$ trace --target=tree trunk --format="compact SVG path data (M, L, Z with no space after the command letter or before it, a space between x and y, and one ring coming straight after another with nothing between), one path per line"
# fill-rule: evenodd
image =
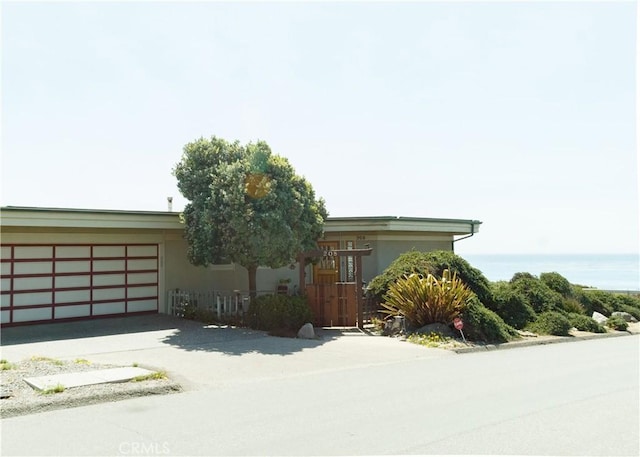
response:
M250 265L247 266L249 286L250 298L251 302L256 298L257 286L256 287L257 279L257 265Z

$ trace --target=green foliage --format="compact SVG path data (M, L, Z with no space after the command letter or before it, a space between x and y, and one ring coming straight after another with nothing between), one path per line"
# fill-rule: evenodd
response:
M552 290L558 293L564 297L569 298L573 297L572 286L569 281L557 272L552 272L548 273L540 273L540 280L548 287Z
M305 297L273 294L275 295L266 295L258 297L252 301L249 311L249 322L252 327L260 330L280 332L283 331L293 331L297 332L300 327L306 323L313 322L313 315Z
M159 372L154 372L144 375L137 376L131 379L131 382L140 382L150 380L162 380L167 379L167 377L166 372L162 371L157 371Z
M586 314L584 306L575 298L566 298L562 300L562 309L568 313Z
M247 268L249 276L249 289L255 290L257 266L278 268L288 264L302 251L314 248L322 234L327 213L323 199L316 199L312 187L304 178L297 175L287 159L273 154L267 144L261 141L243 146L238 142L231 143L213 136L209 141L203 138L187 144L184 148L181 160L174 168L179 190L189 201L184 210L185 236L188 242L188 258L195 265L204 265L234 262Z
M567 317L560 313L555 311L548 311L539 314L536 320L527 327L532 332L540 334L562 336L568 336L572 326Z
M575 313L569 313L567 317L571 325L577 329L577 330L595 333L602 333L606 332L605 328L590 317L583 314Z
M563 296L551 289L543 282L534 276L527 273L516 273L510 282L513 288L522 294L536 313L543 313L547 311L558 311L562 309Z
M462 280L464 284L480 298L483 303L491 299L491 294L489 282L480 270L475 269L463 258L450 251L440 251L422 252L413 250L402 254L389 265L383 273L372 279L368 286L369 291L379 303L385 302L384 297L391 284L403 277L415 273L425 277L430 274L436 277L442 277L444 270L448 270Z
M623 317L619 316L612 316L608 318L606 322L606 326L615 330L622 331L626 331L628 328L628 324Z
M389 315L404 315L410 325L417 328L429 324L438 322L448 324L452 322L454 318L459 316L465 306L467 301L473 294L454 273L453 276L448 270L444 270L442 280L430 274L425 277L418 274L412 274L399 279L390 285L386 297L386 302L381 304L385 308L382 312Z
M484 306L480 301L477 296L473 296L467 303L466 307L462 314L464 325L463 331L467 339L474 341L483 341L489 343L502 343L518 337L517 331L502 320L499 315Z
M421 345L427 347L434 348L444 346L462 346L450 337L446 337L441 334L436 332L432 332L427 335L414 333L409 335L406 340L411 343Z
M487 308L491 309L495 312L509 325L517 329L521 329L525 327L527 323L535 321L536 316L534 310L529 304L525 295L515 288L509 283L504 281L500 281L491 284L492 295L493 297L491 301L485 304Z
M5 359L1 359L0 362L0 371L11 370L15 368L15 365L12 364Z
M45 389L39 392L43 395L48 395L52 394L61 393L65 391L65 386L59 383L58 384L50 388Z

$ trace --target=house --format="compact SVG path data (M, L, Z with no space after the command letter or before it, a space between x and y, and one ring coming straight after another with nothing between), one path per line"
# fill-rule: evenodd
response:
M0 310L2 326L150 313L169 313L173 310L170 295L178 291L216 291L218 297L241 293L248 288L247 272L243 267L233 264L197 267L190 264L186 255L187 247L179 214L174 212L135 211L19 207L1 207L0 212L0 257L1 263ZM323 250L372 248L371 255L362 259L362 277L366 282L381 272L400 254L414 248L420 250L452 249L457 237L467 237L477 233L481 221L470 220L391 217L337 217L326 220L324 238L317 243ZM323 257L317 264L305 266L306 283L354 283L356 274L354 257L345 256L333 258ZM260 268L258 274L258 290L274 292L279 283L291 282L289 293L298 292L299 265L293 262L290 266L278 269Z

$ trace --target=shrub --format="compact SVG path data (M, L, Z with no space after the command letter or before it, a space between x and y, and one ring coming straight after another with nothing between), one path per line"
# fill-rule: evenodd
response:
M590 332L595 333L602 333L606 332L605 328L590 317L582 314L574 313L568 313L568 319L571 325L577 329L577 330Z
M480 270L474 268L463 258L450 251L440 251L422 252L413 250L402 254L396 259L379 275L372 279L368 286L369 293L380 303L384 302L384 296L392 283L405 276L415 273L425 276L431 274L436 277L441 277L444 270L448 270L462 280L464 284L478 296L483 303L491 299L490 283Z
M467 303L467 305L462 313L462 318L464 322L464 327L463 331L467 339L474 341L483 341L489 343L499 343L506 342L518 336L517 331L505 323L498 314L484 306L475 295Z
M517 273L510 282L512 286L526 297L530 305L537 314L549 311L557 311L562 309L562 304L563 296L551 289L539 279L534 276L529 274Z
M612 316L607 319L606 323L607 327L620 331L626 331L628 327L628 323L625 321L623 317L619 316Z
M572 313L586 315L584 306L575 298L565 298L562 302L562 309L568 313Z
M549 335L564 336L568 336L572 326L567 317L558 312L552 311L548 311L540 314L535 321L528 326L528 329L536 333Z
M275 294L260 296L252 300L249 311L249 322L252 328L268 331L279 332L297 331L304 324L313 321L313 315L305 297L282 295Z
M383 313L391 315L403 315L411 326L418 328L425 325L438 322L448 324L452 322L454 318L459 316L467 301L473 294L454 273L444 270L441 280L430 274L425 277L415 273L399 279L390 285L386 295L386 302L381 304L385 309Z
M491 284L492 293L492 299L490 303L485 303L485 306L495 312L509 325L518 329L522 329L526 324L535 320L536 316L534 311L529 304L527 298L520 292L504 281L500 281Z
M552 290L560 294L566 298L571 298L573 294L572 286L569 281L557 272L552 272L548 273L540 273L540 280L548 287Z

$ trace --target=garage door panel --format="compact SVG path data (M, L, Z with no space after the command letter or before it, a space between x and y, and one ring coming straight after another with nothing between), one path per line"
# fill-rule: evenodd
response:
M60 276L56 277L55 284L56 288L88 287L92 286L91 285L91 277L88 275L76 275L72 276Z
M4 291L8 291L10 289L11 285L11 280L7 278L7 279L4 278L0 280L0 290Z
M158 295L158 291L157 286L146 286L142 287L129 287L127 296L130 298L155 297Z
M14 274L18 275L23 274L51 274L53 270L53 263L50 261L45 261L43 262L19 262L15 263L14 268Z
M89 258L91 255L91 246L56 246L56 258Z
M133 273L127 275L127 282L129 285L134 284L140 284L157 283L157 273L153 272L154 273Z
M104 303L93 304L93 315L99 315L120 314L124 314L126 310L126 306L123 300L122 302Z
M56 273L86 273L90 272L90 261L55 261L55 269Z
M9 246L1 246L0 249L0 258L4 259L11 258L11 247Z
M125 257L125 246L117 245L111 245L107 246L93 246L93 258L100 257Z
M151 270L157 268L157 259L144 259L128 260L128 270Z
M11 299L10 295L8 294L0 294L0 307L5 308L6 308L10 307Z
M53 279L50 275L49 277L18 278L14 278L13 285L14 290L20 291L38 289L51 289L53 284Z
M93 299L97 301L101 300L105 300L124 299L126 295L125 294L125 288L110 288L108 289L97 289L93 291Z
M52 310L51 306L46 308L25 309L23 310L17 309L13 311L13 322L25 322L43 320L48 320L52 319Z
M54 311L54 319L70 318L85 317L89 317L91 312L91 308L88 304L86 305L82 305L64 306L56 307Z
M84 302L90 302L91 298L91 291L88 289L82 289L84 290L62 291L55 291L55 303L67 303Z
M34 259L45 258L49 259L53 257L53 246L16 246L14 249L14 259Z
M7 262L1 262L0 265L0 274L5 275L10 275L11 273L11 263Z
M52 292L40 292L38 293L14 293L13 298L13 306L15 307L35 305L52 305Z
M155 257L157 254L157 246L155 245L146 246L129 246L127 250L127 256L132 257L151 257L151 256Z
M124 285L125 281L125 274L97 274L93 276L93 285L96 286Z
M10 311L6 311L4 310L0 312L0 323L2 324L9 323L10 321L11 316Z
M139 301L133 301L129 302L128 307L128 312L156 311L157 309L157 300L143 300Z
M126 266L125 264L125 260L93 260L93 272L112 271L125 271Z

